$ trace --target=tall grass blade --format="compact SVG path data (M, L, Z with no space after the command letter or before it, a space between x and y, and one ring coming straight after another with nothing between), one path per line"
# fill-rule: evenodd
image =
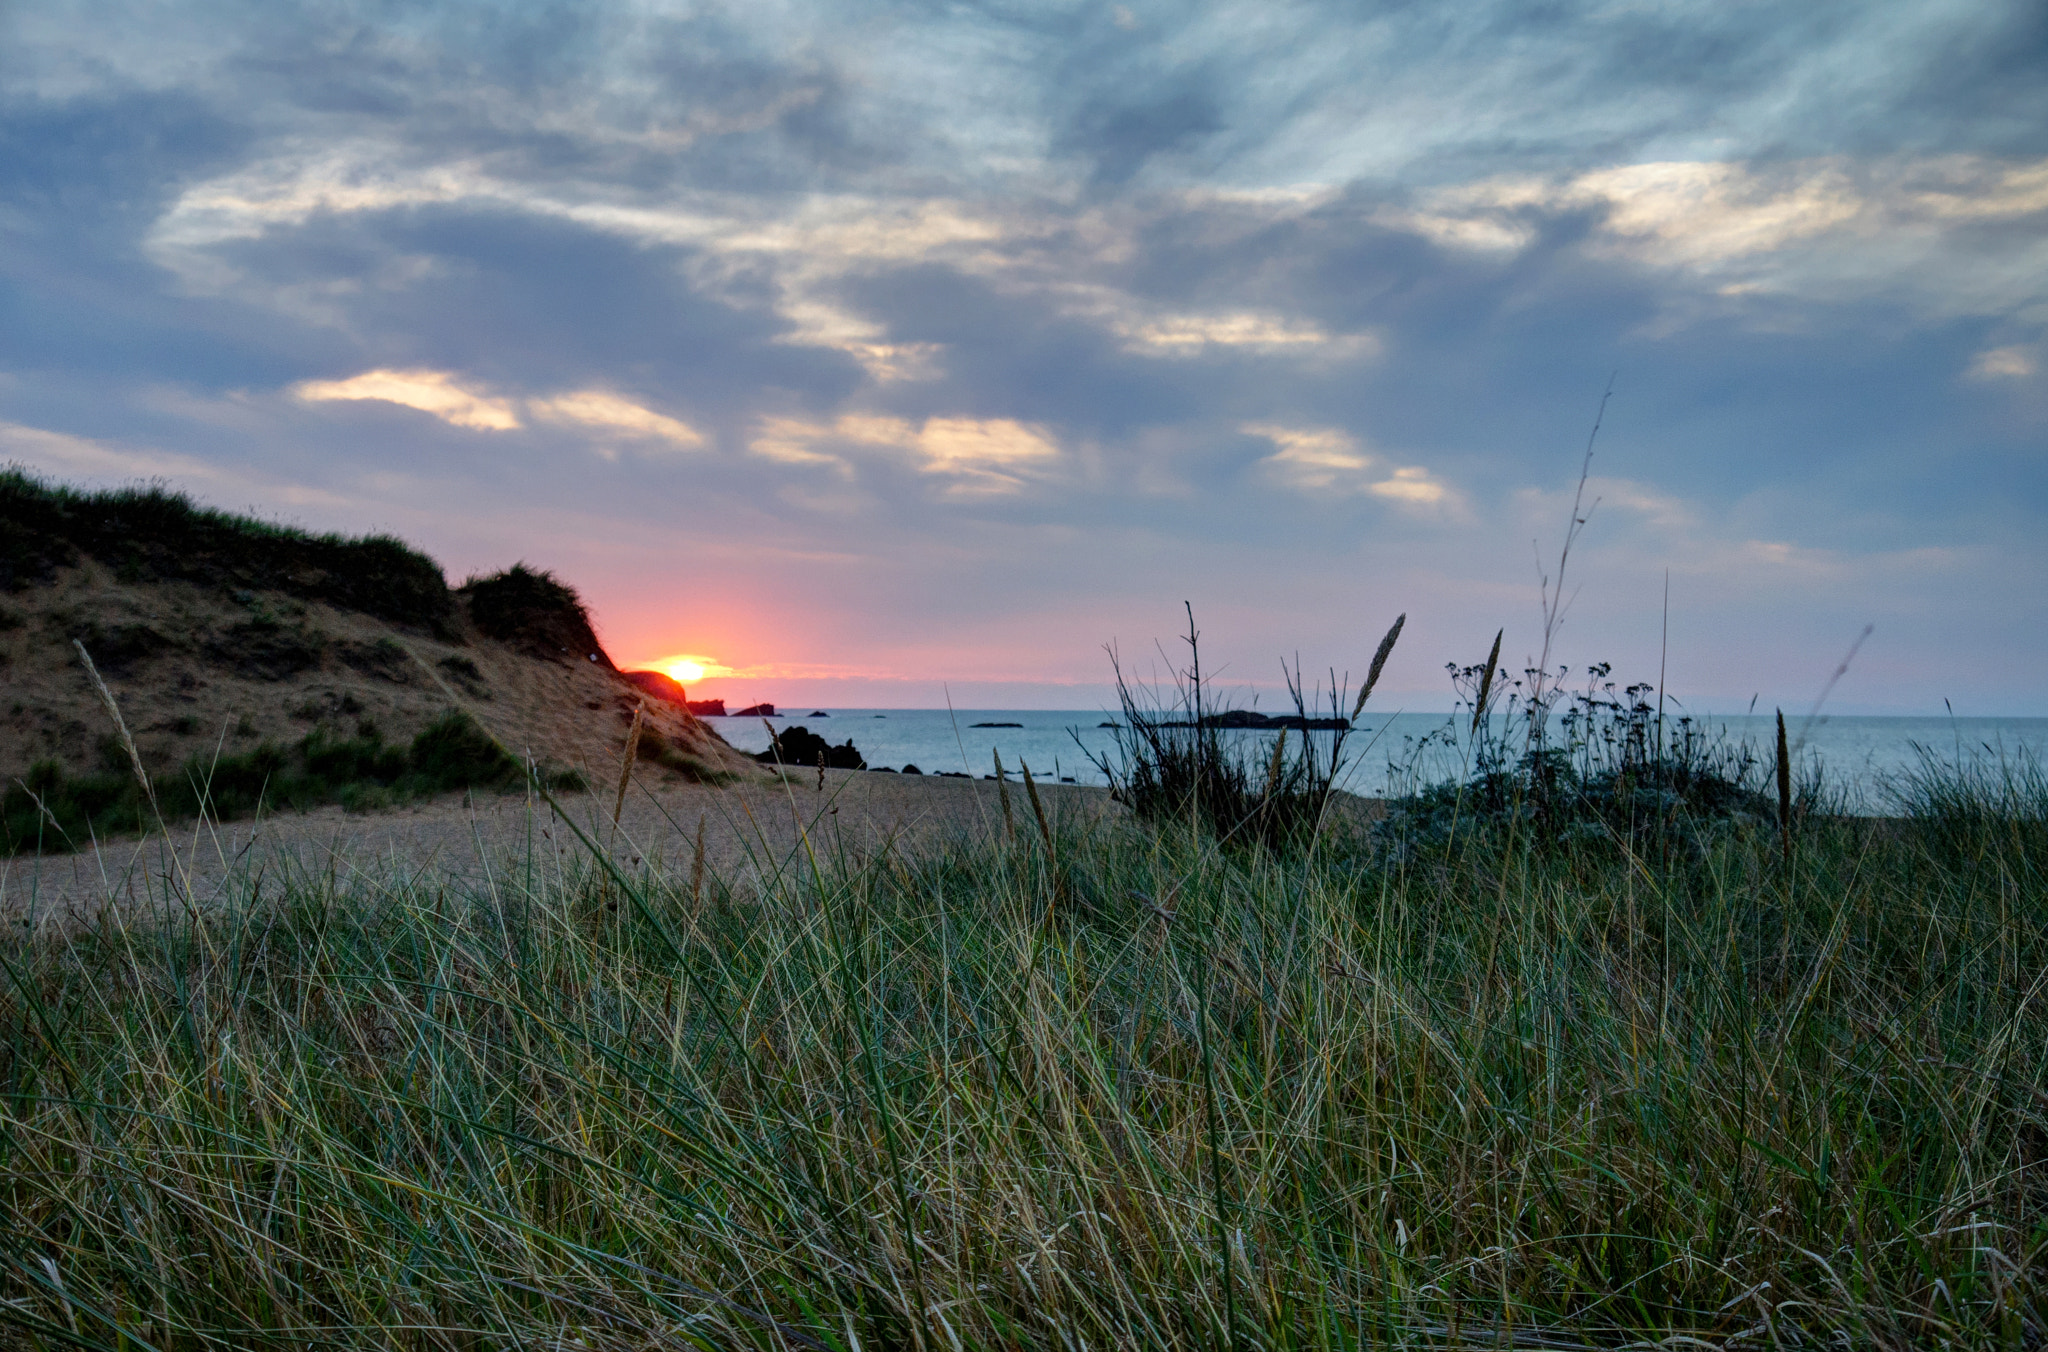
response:
M1474 704L1472 723L1472 733L1476 738L1480 732L1490 705L1490 698L1498 665L1504 630L1498 630L1483 671L1480 676L1477 694Z
M1371 661L1367 676L1352 708L1350 717L1354 720L1359 716L1378 681L1385 665L1405 624L1405 611L1397 618L1380 642Z

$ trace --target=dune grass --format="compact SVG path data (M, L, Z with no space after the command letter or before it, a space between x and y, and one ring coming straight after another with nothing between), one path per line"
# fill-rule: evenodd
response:
M203 506L159 484L90 491L52 484L16 465L0 466L0 593L15 592L44 581L83 556L101 560L124 580L150 582L177 580L225 590L252 589L323 601L436 633L447 633L455 602L437 563L394 537L321 534Z
M476 880L392 873L368 884L250 870L217 909L72 932L28 928L0 947L0 1319L49 1347L1251 1347L1906 1346L2040 1347L2048 1304L2048 923L2038 779L2004 799L1953 773L1902 822L1809 821L1788 865L1769 829L1719 832L1703 851L1660 854L1464 835L1427 854L1326 838L1306 853L1227 848L1175 826L1070 820L910 858L809 851L745 884L555 845L566 824L538 810L533 848Z
M372 810L464 789L517 790L524 776L520 765L463 710L448 710L403 746L386 743L374 723L363 722L348 736L321 724L292 744L264 742L247 751L191 758L171 772L157 774L147 794L129 762L129 751L119 738L106 739L99 768L82 774L70 773L56 760L41 761L0 793L0 854L55 854L81 849L110 834L148 830L154 821L233 820L280 809L300 811L335 802L353 810ZM551 769L545 772L550 787L575 787L582 782L576 772Z

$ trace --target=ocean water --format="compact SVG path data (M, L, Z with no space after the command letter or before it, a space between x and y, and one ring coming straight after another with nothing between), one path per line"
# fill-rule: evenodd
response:
M926 773L992 774L997 753L1011 773L1027 763L1036 777L1099 785L1105 782L1098 759L1116 760L1112 730L1098 726L1113 716L1101 710L829 709L820 717L810 710L786 710L771 722L776 729L801 725L837 744L851 740L872 768L914 765ZM1841 789L1859 809L1882 810L1887 783L1920 764L1921 747L1947 759L1986 760L2027 755L2048 760L2048 718L1839 717L1787 721L1800 764L1819 766L1827 782ZM1346 788L1378 796L1404 783L1420 742L1448 725L1448 714L1372 715L1360 718L1346 748L1351 771ZM1695 721L1707 734L1750 746L1767 764L1776 733L1770 716L1706 716ZM707 719L733 746L752 753L767 749L769 729L760 718ZM1449 777L1457 772L1462 751L1437 745L1419 768L1425 778ZM1246 731L1226 735L1269 746L1273 733Z

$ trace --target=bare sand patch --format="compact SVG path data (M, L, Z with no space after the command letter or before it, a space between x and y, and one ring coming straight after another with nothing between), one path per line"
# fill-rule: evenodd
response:
M125 909L145 909L167 898L166 880L189 876L192 895L203 905L218 902L232 883L270 893L288 880L332 879L338 890L387 887L418 879L486 887L531 869L562 873L585 867L589 852L574 830L536 795L487 795L451 797L373 813L350 813L336 806L215 825L173 827L171 835L114 841L73 854L0 858L0 908L13 924L74 924L95 915L111 900ZM995 781L828 770L821 790L815 770L717 787L637 774L613 838L609 819L618 781L557 799L578 827L616 850L621 864L689 869L701 822L708 869L733 886L749 889L797 863L805 847L823 857L869 857L886 849L921 851L951 839L1000 830L1003 818ZM1039 785L1047 810L1064 821L1124 815L1105 789L1090 786ZM1022 785L1008 786L1020 830L1030 819Z

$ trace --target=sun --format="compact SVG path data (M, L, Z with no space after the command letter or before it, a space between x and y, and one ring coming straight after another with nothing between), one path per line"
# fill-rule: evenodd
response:
M682 660L669 664L665 669L666 674L681 684L692 684L702 679L705 674L705 667L696 661Z

